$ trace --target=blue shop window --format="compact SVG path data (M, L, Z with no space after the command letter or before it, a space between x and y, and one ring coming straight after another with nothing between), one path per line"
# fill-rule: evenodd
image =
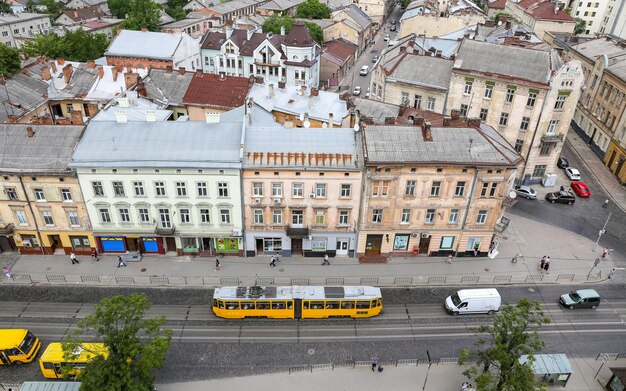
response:
M125 247L124 238L122 237L101 237L101 240L103 251L112 251L121 252L126 251Z
M143 238L143 242L145 251L148 252L158 252L158 244L156 238Z

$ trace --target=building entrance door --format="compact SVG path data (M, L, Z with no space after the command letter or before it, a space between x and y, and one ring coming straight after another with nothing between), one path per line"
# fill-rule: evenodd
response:
M346 256L348 255L349 243L349 239L339 239L337 240L336 251L336 255L339 256Z
M382 237L382 235L367 235L366 239L366 243L365 254L368 255L380 255L381 251Z
M176 246L176 242L174 237L167 237L165 238L166 242L166 251L169 252L175 252L177 248Z
M292 238L291 241L291 255L294 256L302 256L302 238L298 239Z
M58 249L63 249L63 247L61 243L60 236L58 235L48 235L48 237L50 244L52 253L53 253Z
M419 246L419 254L429 255L428 254L429 246L431 237L430 235L423 235L420 237Z

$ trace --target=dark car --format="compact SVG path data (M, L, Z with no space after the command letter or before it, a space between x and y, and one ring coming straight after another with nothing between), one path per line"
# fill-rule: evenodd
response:
M575 197L573 193L565 191L557 191L559 192L555 192L547 193L545 197L546 200L551 203L561 203L570 205L574 203L575 201Z
M565 158L559 157L558 161L557 162L557 167L564 169L568 167L569 167L569 161Z

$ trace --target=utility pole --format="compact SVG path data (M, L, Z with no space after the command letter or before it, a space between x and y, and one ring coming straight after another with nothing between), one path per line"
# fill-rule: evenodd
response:
M607 226L611 216L612 212L609 212L609 214L605 222L603 227L598 233L598 238L596 241L592 250L593 251L595 252L598 246L599 241L602 235L606 233L606 226Z

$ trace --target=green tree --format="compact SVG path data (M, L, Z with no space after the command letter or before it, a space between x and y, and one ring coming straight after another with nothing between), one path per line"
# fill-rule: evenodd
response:
M152 0L126 0L128 4L128 17L119 25L119 29L138 30L145 28L150 31L159 31L159 23L161 6Z
M19 55L20 54L18 49L13 47L9 47L0 43L0 74L5 77L7 77L13 74L20 69L21 63Z
M275 34L280 34L281 27L285 28L286 35L291 29L296 19L288 16L275 16L270 17L266 19L262 26L262 30L265 32L271 32ZM321 45L323 42L323 31L318 25L313 22L308 22L304 22L308 29L309 33L313 39Z
M322 46L324 39L323 35L323 31L320 26L316 24L313 22L306 22L307 21L304 22L307 27L309 31L309 33L314 40Z
M179 20L185 19L187 15L187 12L181 7L167 7L165 10L166 13L173 18L178 21Z
M587 23L586 22L586 21L580 18L575 18L575 25L574 34L577 35L583 34L586 30Z
M80 29L75 31L67 31L64 36L60 37L53 33L36 36L34 40L29 40L25 42L22 49L29 56L39 56L44 55L50 58L63 58L68 60L84 62L90 60L101 57L108 47L109 42L105 34L99 33L93 34Z
M402 9L406 9L411 2L413 0L401 0L400 3Z
M298 5L296 15L298 18L309 19L326 19L330 18L331 11L329 7L325 4L319 2L319 0L306 0L306 1Z
M45 6L47 10L47 12L50 16L51 19L56 19L56 17L58 17L65 7L66 6L62 3L54 0L42 0L41 5ZM32 8L37 4L31 4L31 8Z
M96 305L94 313L78 322L78 329L67 338L63 345L64 355L72 357L72 352L85 340L82 336L95 335L98 340L103 342L108 350L108 357L99 356L82 370L78 377L81 382L81 391L113 391L120 390L153 391L152 371L157 368L161 368L171 340L172 333L171 329L161 329L166 319L162 316L155 319L144 319L144 314L151 306L146 294L131 294L126 296L115 296L104 299Z
M125 19L126 15L129 14L130 8L130 2L127 0L108 0L107 2L110 13L114 16L119 19Z
M12 14L13 12L11 6L3 0L1 1L0 2L0 12L4 13L8 13Z
M502 391L535 390L536 385L531 367L533 359L532 354L542 351L544 344L538 333L538 329L550 321L541 310L538 302L523 297L517 304L504 306L500 313L494 320L493 325L483 325L473 330L479 337L475 344L477 350L461 349L459 364L463 365L468 363L471 359L477 359L475 365L464 371L465 375L477 383L477 389L481 391ZM524 364L519 363L519 357L523 355L530 355L530 360Z
M494 22L497 24L500 20L500 18L507 17L511 17L511 15L507 13L503 12L499 12L501 13L497 13L493 18Z

